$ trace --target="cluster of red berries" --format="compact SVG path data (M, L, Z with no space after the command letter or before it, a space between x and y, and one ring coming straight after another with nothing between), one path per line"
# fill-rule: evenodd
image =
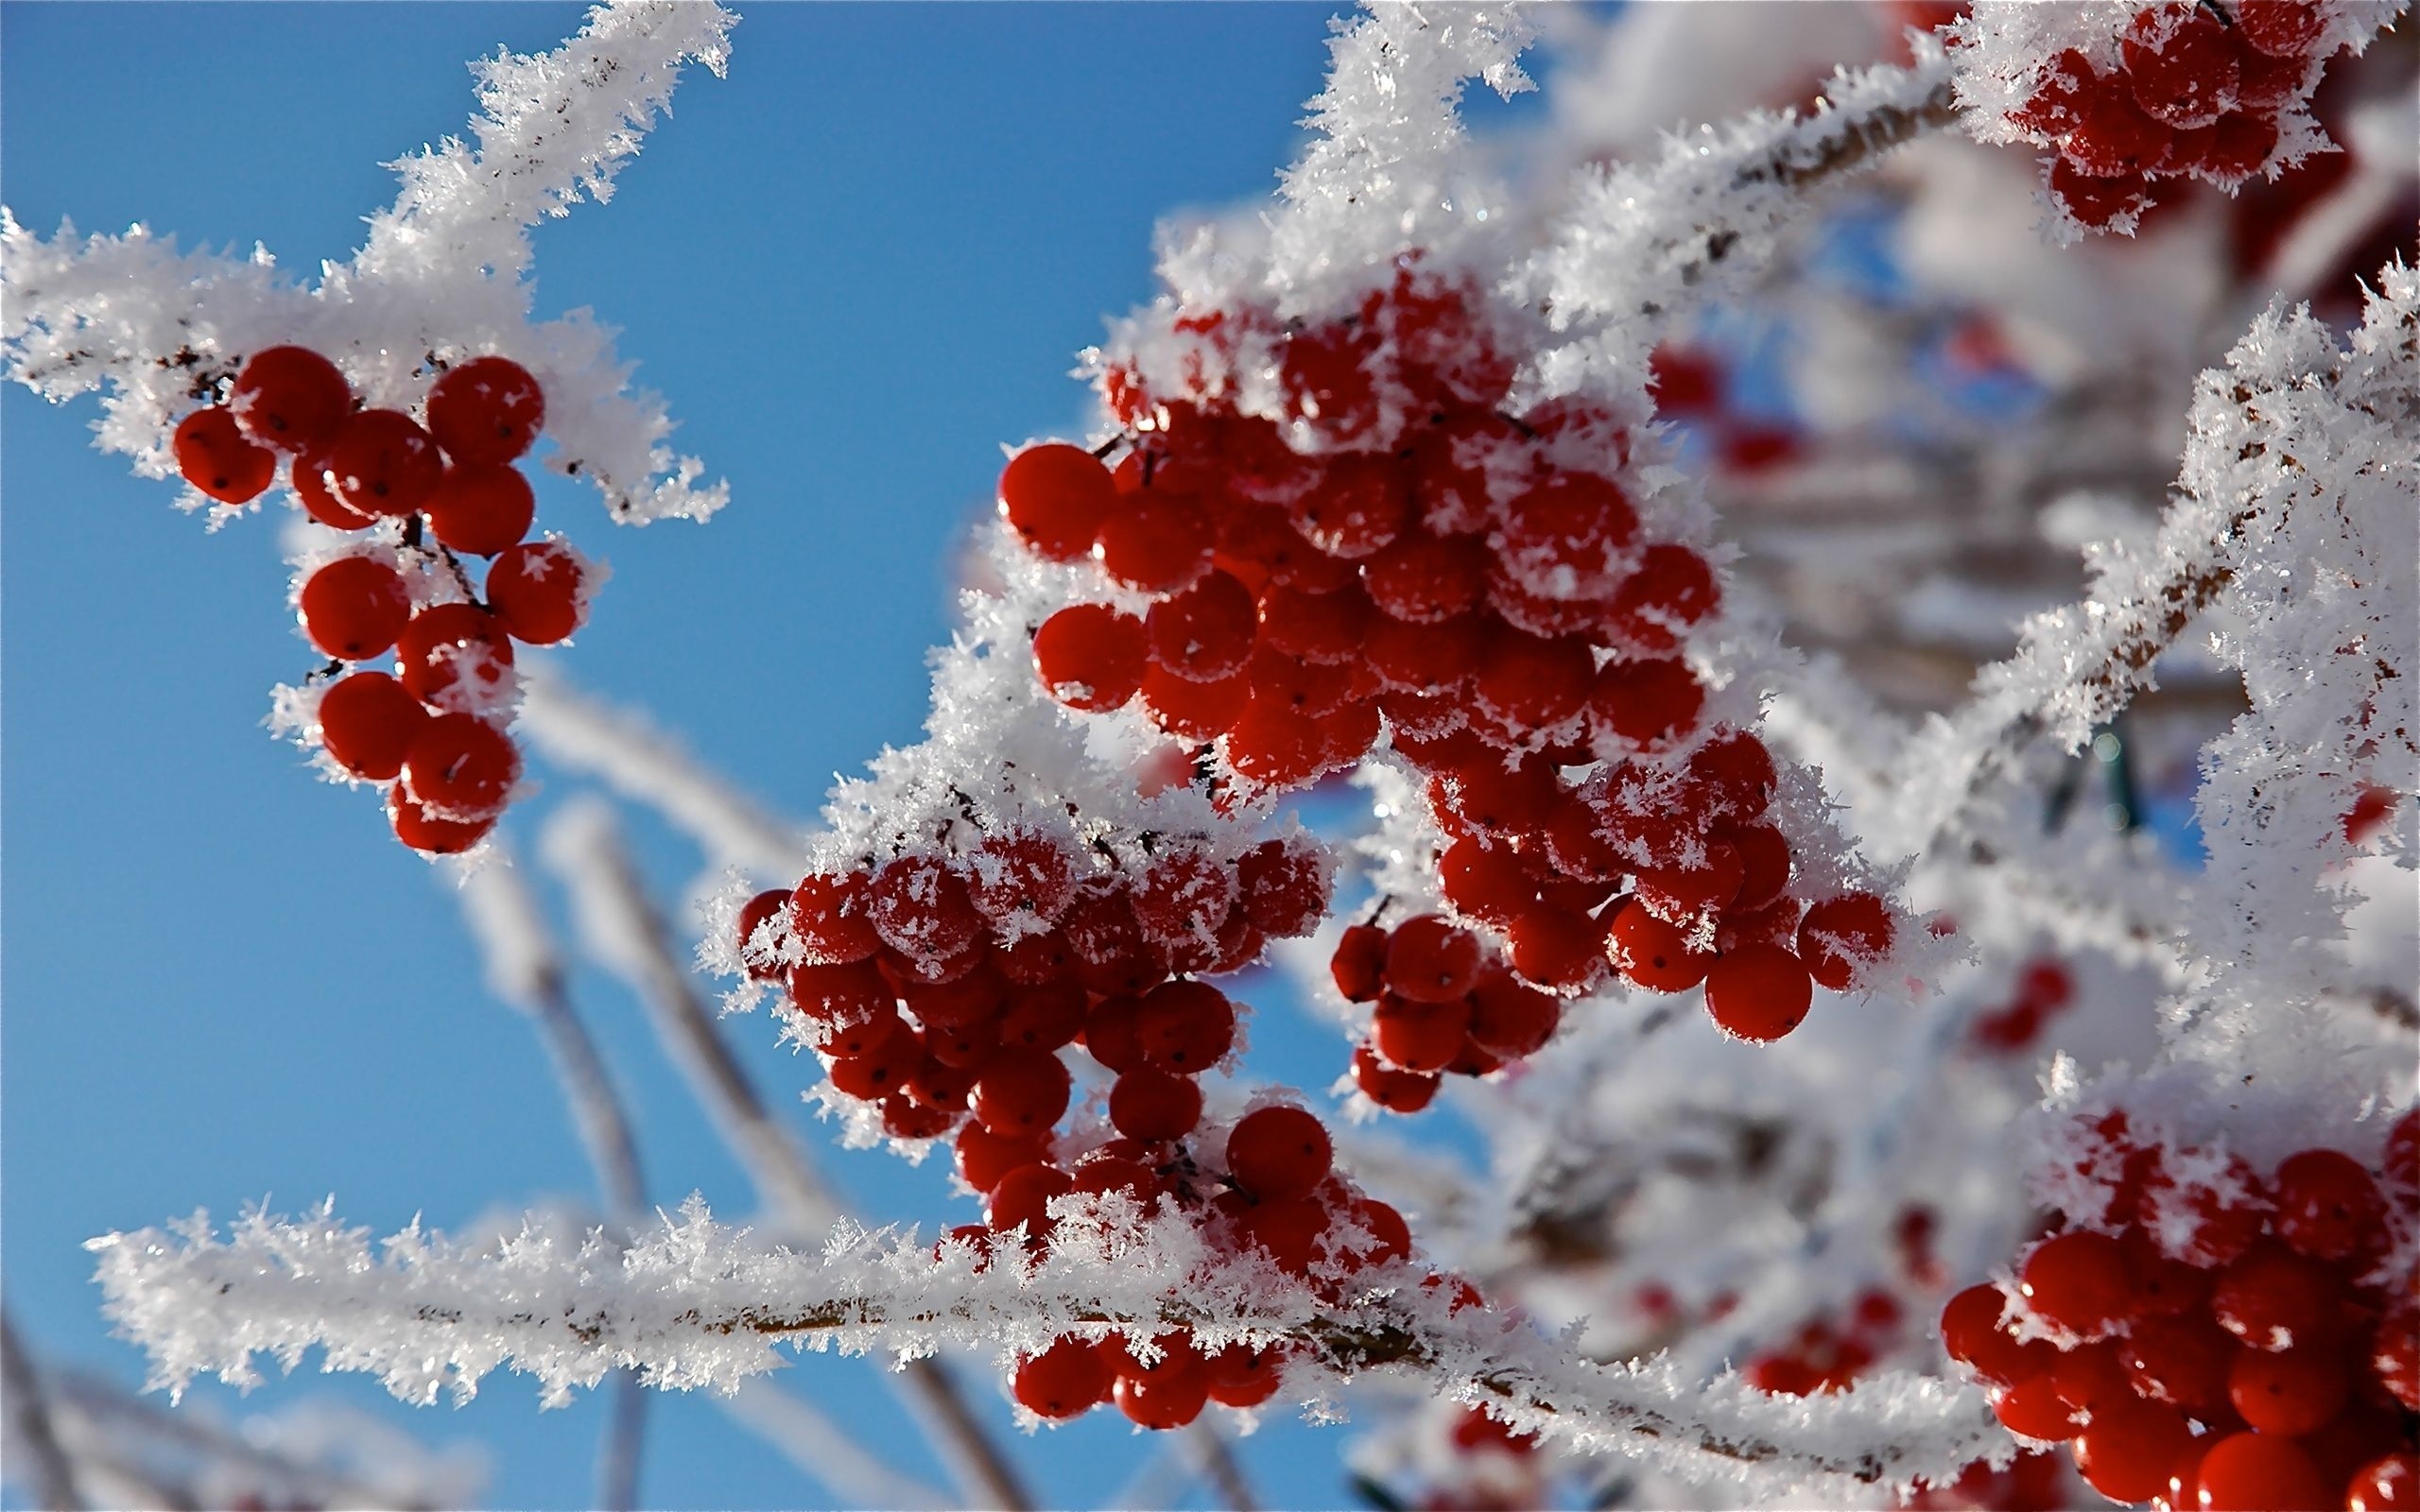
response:
M1777 779L1771 756L1753 733L1703 722L1704 689L1678 652L1721 598L1714 568L1687 545L1646 539L1627 476L1630 437L1611 409L1566 400L1512 413L1512 363L1482 323L1473 293L1419 274L1409 260L1349 318L1313 327L1229 311L1177 319L1184 376L1155 396L1133 367L1110 369L1107 398L1132 445L1115 472L1074 446L1035 446L1011 460L1000 482L1000 510L1029 552L1052 561L1094 560L1119 588L1151 601L1140 617L1105 602L1063 608L1035 628L1034 664L1051 695L1080 711L1105 712L1136 700L1159 727L1198 745L1213 782L1227 790L1284 790L1359 760L1383 734L1420 773L1452 846L1441 859L1443 897L1461 919L1494 932L1517 977L1542 991L1578 996L1620 970L1640 985L1678 991L1708 979L1715 1017L1737 1035L1769 1040L1796 1026L1817 983L1842 989L1892 949L1895 920L1880 898L1854 893L1806 908L1790 895L1791 848L1766 817ZM1247 411L1238 398L1251 373L1274 374L1280 415Z
M2157 181L2191 178L2230 189L2269 166L2279 148L2281 116L2309 97L2321 69L2320 44L2329 28L2328 8L2320 0L2232 0L2227 4L2168 0L2135 13L2111 62L2098 69L2083 50L2069 48L2055 57L2028 100L2007 117L2031 142L2056 150L2048 187L2080 224L2099 229L2151 208Z
M1749 1382L1759 1389L1775 1394L1801 1397L1843 1390L1898 1343L1904 1311L1896 1296L1876 1287L1859 1294L1844 1324L1819 1317L1806 1320L1786 1344L1756 1355L1743 1371Z
M1726 366L1719 356L1703 350L1667 344L1651 353L1650 385L1659 416L1687 422L1692 430L1704 438L1709 463L1719 472L1735 476L1753 476L1797 461L1805 447L1800 432L1790 425L1740 414L1730 404L1730 383Z
M2063 963L2048 956L2031 959L2019 971L2010 1002L1976 1020L1971 1033L1975 1043L1990 1051L2017 1052L2033 1044L2048 1021L2071 1005L2075 988L2072 975Z
M505 357L482 356L448 369L430 387L422 421L398 410L361 407L341 371L320 353L287 345L255 352L236 373L226 404L199 410L177 426L172 446L185 480L221 503L247 504L271 486L283 455L291 490L311 517L338 531L366 532L390 520L398 528L315 567L300 582L298 614L311 644L338 662L360 662L394 652L394 672L357 670L326 686L317 704L318 737L336 765L356 778L387 785L388 811L399 838L423 852L458 853L491 831L520 774L520 755L507 732L512 643L555 644L582 622L587 571L578 555L557 541L526 541L534 519L534 493L516 466L544 425L544 397L529 372ZM458 555L493 557L478 601Z
M2076 1176L2108 1201L2095 1222L2074 1224L2035 1243L2020 1260L2014 1295L1992 1283L1971 1287L1949 1301L1941 1320L1945 1349L1989 1384L1996 1413L2012 1433L2041 1441L2070 1441L2077 1469L2112 1500L2204 1510L2420 1507L2420 1304L2411 1246L2420 1214L2420 1110L2395 1124L2379 1171L2332 1148L2305 1149L2282 1161L2266 1180L2239 1158L2136 1139L2121 1112L2091 1125Z
M1338 990L1350 1002L1376 1004L1369 1040L1353 1054L1352 1074L1362 1093L1380 1107L1399 1114L1416 1113L1433 1100L1442 1072L1480 1076L1541 1049L1560 1025L1563 1002L1553 994L1529 986L1495 958L1478 936L1436 914L1404 918L1391 929L1370 922L1348 927L1330 961Z

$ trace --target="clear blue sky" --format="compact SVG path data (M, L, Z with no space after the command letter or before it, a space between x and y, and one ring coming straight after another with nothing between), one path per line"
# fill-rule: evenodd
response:
M795 815L811 814L831 774L916 735L925 700L923 650L944 633L944 564L955 532L986 497L1002 441L1069 426L1082 396L1063 375L1102 318L1149 296L1151 224L1168 210L1266 193L1322 69L1327 6L747 6L729 80L694 73L614 199L538 232L541 313L593 305L683 421L680 440L734 483L734 506L712 524L614 530L586 493L544 490L540 514L617 569L569 668L599 693L648 708L744 782ZM91 404L56 413L13 387L0 397L0 609L5 1104L0 1112L7 1297L38 1349L133 1382L141 1363L99 1320L84 1238L265 1197L289 1211L334 1192L345 1215L383 1230L590 1188L530 1026L486 996L452 903L424 865L391 842L367 795L319 783L260 729L268 688L313 664L287 618L273 520L251 519L214 536L86 443ZM140 219L189 245L268 246L289 269L346 255L392 186L380 163L464 124L472 55L543 49L579 25L578 5L13 5L0 8L0 193L28 226L115 230ZM467 1411L401 1409L364 1379L304 1376L254 1400L320 1390L388 1414L420 1435L492 1445L498 1504L585 1505L596 1418L591 1404L541 1415L527 1382L501 1376ZM694 1188L732 1217L750 1201L624 995L588 972L577 982L639 1118L653 1196L668 1205ZM786 1465L701 1400L658 1399L644 1495L670 1505L800 1505L809 1493ZM1100 1414L1026 1454L1048 1501L1087 1505L1113 1492L1150 1446ZM1332 1440L1281 1422L1244 1447L1250 1470L1282 1503L1341 1503ZM972 1206L885 1155L827 1158L876 1218L963 1221ZM904 1445L898 1415L860 1364L813 1356L786 1377L873 1442ZM1324 1086L1342 1052L1273 1002L1255 1033L1256 1069ZM786 1106L803 1078L760 1021L739 1025L752 1063ZM667 900L695 866L678 837L641 820L638 838ZM576 785L561 779L510 821L524 849L544 806ZM215 1383L191 1399L205 1410L237 1405Z

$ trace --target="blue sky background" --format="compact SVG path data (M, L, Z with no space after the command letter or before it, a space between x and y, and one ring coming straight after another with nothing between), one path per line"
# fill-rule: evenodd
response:
M952 536L987 500L1001 441L1070 427L1083 397L1064 374L1103 317L1149 297L1151 225L1169 210L1267 193L1320 79L1329 6L747 6L728 81L695 71L614 199L537 232L540 313L593 305L683 421L680 442L733 482L734 506L711 524L615 530L585 491L542 487L540 522L611 558L616 573L566 669L598 694L646 708L746 785L793 815L811 815L832 773L916 736L925 704L924 649L943 635ZM211 534L87 443L90 402L58 413L12 386L0 398L0 1257L12 1313L43 1356L138 1382L138 1352L106 1334L83 1239L264 1198L288 1211L335 1193L342 1214L382 1231L591 1189L532 1027L486 995L453 902L429 868L394 843L366 794L321 784L260 728L270 686L314 664L290 625L273 516ZM0 9L0 194L27 226L116 230L139 219L188 245L268 247L288 269L346 256L393 184L381 163L465 123L470 56L545 48L579 24L577 5L10 5ZM498 1505L586 1505L596 1407L541 1414L526 1381L498 1376L469 1409L403 1409L364 1378L305 1375L252 1398L266 1407L315 1391L380 1412L427 1440L486 1443ZM622 992L587 971L574 984L635 1110L654 1198L668 1206L696 1188L725 1216L746 1216L750 1194ZM786 1464L701 1400L657 1398L643 1495L659 1505L796 1506L812 1494ZM1098 1504L1156 1447L1104 1412L1023 1454L1046 1501ZM785 1376L854 1431L938 1481L865 1364L812 1355ZM1279 1421L1241 1447L1249 1472L1278 1505L1345 1503L1332 1437ZM824 1159L873 1218L966 1221L937 1169L828 1149ZM1264 990L1254 1070L1323 1087L1341 1048ZM788 1116L804 1076L758 1019L735 1037ZM679 837L637 815L633 833L667 902L697 864ZM546 805L578 786L562 779L508 820L525 853ZM215 1383L193 1392L189 1411L244 1410ZM974 1395L1004 1425L997 1388L978 1374Z

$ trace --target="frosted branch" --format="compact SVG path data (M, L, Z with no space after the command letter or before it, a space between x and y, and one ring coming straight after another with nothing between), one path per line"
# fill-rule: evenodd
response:
M729 1389L775 1366L777 1343L916 1358L956 1340L1028 1349L1069 1332L1147 1338L1170 1326L1190 1330L1203 1347L1289 1340L1325 1373L1404 1372L1582 1452L1633 1453L1675 1472L1757 1489L1821 1494L1950 1475L2009 1444L1974 1390L1903 1375L1882 1376L1829 1400L1819 1422L1801 1402L1774 1400L1729 1376L1701 1390L1662 1364L1598 1366L1492 1309L1454 1309L1445 1289L1379 1287L1337 1304L1278 1283L1263 1263L1214 1259L1182 1219L1142 1219L1115 1194L1089 1208L1081 1198L1057 1199L1060 1230L1042 1259L840 1228L819 1256L764 1247L712 1222L695 1200L657 1233L617 1254L595 1239L573 1249L532 1231L485 1249L412 1228L377 1245L326 1211L296 1223L251 1212L222 1240L201 1214L174 1228L93 1240L110 1316L153 1357L155 1382L175 1390L206 1371L245 1385L258 1352L295 1366L309 1347L323 1348L329 1368L370 1371L406 1400L471 1396L485 1374L503 1366L534 1376L550 1405L618 1367L634 1367L659 1387Z
M54 402L101 393L100 449L130 456L142 476L170 477L169 433L184 412L214 396L250 352L286 342L308 345L332 358L371 403L408 408L445 361L490 351L507 352L539 378L547 397L548 467L596 486L617 521L707 517L728 500L726 485L699 486L704 464L666 445L672 423L661 397L632 389L609 331L581 312L533 324L527 228L582 198L600 200L667 100L682 63L694 59L721 73L732 15L701 0L649 0L594 9L580 33L559 50L532 57L503 56L478 64L480 113L472 123L476 150L454 139L397 164L405 182L395 205L372 217L369 241L349 264L327 266L316 284L283 278L266 248L247 257L179 250L140 225L120 236L33 235L0 209L0 361L8 377Z

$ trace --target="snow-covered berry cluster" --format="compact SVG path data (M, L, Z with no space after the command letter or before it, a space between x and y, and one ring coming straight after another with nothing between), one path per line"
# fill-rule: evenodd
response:
M2411 1507L2420 1497L2420 1465L2412 1451L2420 1416L2420 1297L2415 1297L2414 1225L2420 1222L2420 1113L2407 1112L2390 1133L2377 1169L2335 1148L2305 1148L2263 1175L2238 1155L2166 1140L2114 1111L2081 1129L2066 1225L2024 1251L2009 1282L1978 1284L1951 1298L1940 1320L1945 1349L1989 1385L1995 1411L2010 1431L2031 1440L2072 1442L2075 1465L2094 1487L2116 1501L2215 1508Z
M1971 58L1962 79L1979 137L2048 149L2048 192L2074 223L2092 230L2131 231L2167 184L2194 179L2231 191L2256 175L2273 173L2325 145L2308 109L2326 58L2342 47L2360 44L2375 27L2358 23L2342 0L2166 0L2154 6L1982 6L1953 32Z
M1572 998L1622 972L1636 984L1679 991L1712 977L1715 1017L1739 1036L1771 1040L1801 1022L1816 983L1844 988L1891 954L1900 920L1874 892L1793 897L1794 844L1769 816L1778 774L1754 732L1707 715L1708 691L1685 653L1722 603L1720 576L1704 551L1650 527L1638 503L1654 486L1631 460L1633 428L1609 405L1574 398L1523 404L1513 385L1525 318L1408 257L1343 318L1285 321L1249 305L1172 316L1147 352L1105 365L1104 399L1127 433L1096 455L1062 443L1032 447L1013 457L1000 482L1000 511L1028 552L1050 561L1098 564L1099 600L1063 607L1034 627L1033 657L1042 684L1069 708L1098 714L1137 703L1150 722L1195 747L1208 783L1226 806L1303 786L1386 743L1425 780L1429 805L1449 841L1436 882L1457 919L1486 936L1466 947L1509 984ZM1416 1104L1423 1087L1380 1073L1488 1072L1505 1055L1450 1022L1471 982L1420 999L1396 989L1379 1036L1410 1058L1361 1059L1363 1081L1387 1084L1390 1107ZM1534 1049L1530 1007L1514 1041Z
M399 839L424 853L466 851L493 829L521 774L520 753L507 731L513 713L512 644L562 642L582 623L596 570L561 540L529 541L535 494L516 465L544 424L544 395L528 371L509 358L483 355L449 368L431 387L420 420L401 410L363 407L339 369L320 353L294 345L256 352L239 368L225 402L192 413L174 431L173 450L184 479L220 504L247 505L272 486L283 456L288 488L305 513L345 539L306 555L295 582L295 603L303 634L333 662L280 717L347 777L385 785L388 812ZM491 557L481 600L460 558ZM340 669L393 653L393 671Z
M1562 1021L1562 1000L1525 983L1491 953L1478 936L1436 914L1422 914L1401 919L1391 928L1364 922L1345 929L1331 958L1332 979L1348 1002L1375 1004L1369 1040L1353 1053L1352 1073L1361 1092L1381 1108L1406 1114L1421 1110L1434 1097L1441 1072L1481 1076L1544 1047Z

